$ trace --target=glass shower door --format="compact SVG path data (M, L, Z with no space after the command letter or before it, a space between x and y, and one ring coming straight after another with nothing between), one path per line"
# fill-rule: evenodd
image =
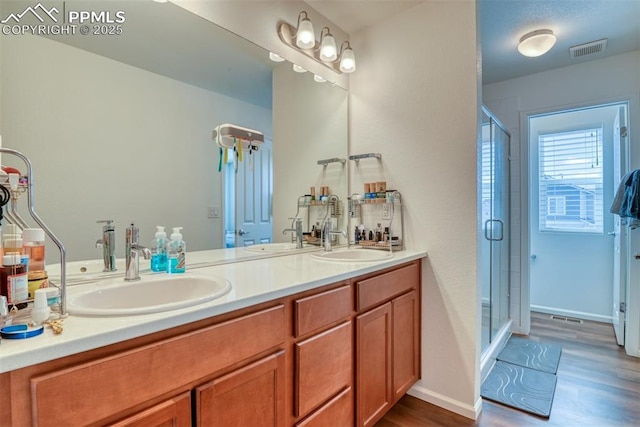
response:
M482 288L482 350L486 349L509 318L509 227L510 223L509 210L509 150L510 136L496 121L487 110L483 110L482 146L480 163L481 167L481 241L480 250L481 254Z

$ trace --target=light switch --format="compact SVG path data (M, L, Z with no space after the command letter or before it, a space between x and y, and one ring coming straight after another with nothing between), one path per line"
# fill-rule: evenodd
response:
M208 209L208 218L219 218L220 216L220 211L218 207L214 206L209 206Z

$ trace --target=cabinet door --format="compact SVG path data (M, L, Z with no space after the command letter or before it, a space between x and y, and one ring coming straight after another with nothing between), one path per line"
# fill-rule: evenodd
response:
M187 392L172 399L161 403L150 408L140 413L125 419L112 425L112 427L191 427L191 406L190 393Z
M400 399L413 384L418 380L420 371L420 344L419 329L420 323L418 294L416 290L397 298L392 301L393 325L393 380L394 402Z
M357 426L371 426L387 411L392 404L392 373L391 369L392 351L392 333L391 302L356 317L356 402Z
M196 389L196 414L197 426L206 427L243 427L247 426L258 427L272 427L285 425L284 409L285 389L285 363L284 352L281 351L221 377Z

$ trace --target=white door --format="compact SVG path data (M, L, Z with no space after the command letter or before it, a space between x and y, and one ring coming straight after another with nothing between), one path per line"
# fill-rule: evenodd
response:
M611 314L614 241L608 234L613 228L614 215L608 213L613 194L613 159L612 126L618 106L606 106L531 117L529 123L531 188L530 195L530 242L531 246L530 279L530 310L561 315L609 322Z
M613 275L613 299L612 320L615 333L618 344L624 346L625 324L625 316L624 309L620 309L624 303L626 292L626 258L626 234L627 228L621 226L621 220L619 216L614 215L614 229L608 234L613 237L614 245L614 254L613 262L614 266ZM614 182L614 191L616 191L626 170L625 163L626 141L626 107L620 107L619 111L614 121L613 130L613 152L614 162L613 166Z
M239 247L262 243L270 243L272 239L273 228L272 221L272 145L269 141L265 141L257 152L251 154L243 152L243 162L238 162L237 173L235 173L235 221L234 228L230 228L227 234L234 233L234 246Z

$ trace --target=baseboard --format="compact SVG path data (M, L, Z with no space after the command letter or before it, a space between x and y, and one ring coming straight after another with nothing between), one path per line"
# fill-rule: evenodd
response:
M541 306L532 304L530 307L531 311L562 316L605 323L613 323L612 316L607 316L584 312L571 310L560 309L552 307Z
M482 400L479 396L478 398L473 406L463 403L427 389L416 383L407 393L412 396L465 417L474 420L478 419L482 406Z

